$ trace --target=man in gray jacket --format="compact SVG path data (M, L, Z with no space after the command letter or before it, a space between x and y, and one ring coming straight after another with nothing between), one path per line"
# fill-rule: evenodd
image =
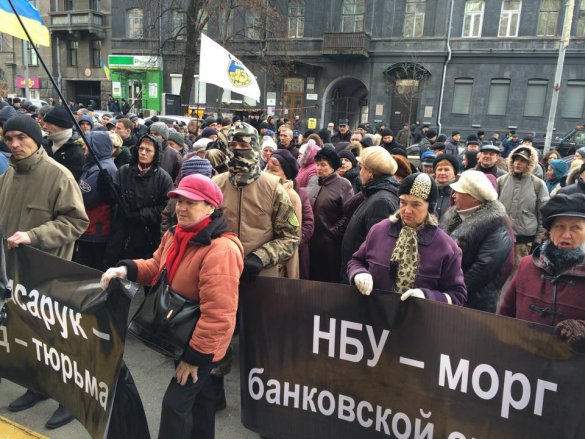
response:
M508 174L498 178L499 201L504 205L511 220L516 240L515 247L516 267L521 257L529 255L533 246L538 242L543 231L540 209L550 198L544 181L534 176L533 172L538 163L538 153L534 148L527 145L521 145L512 151L508 159Z

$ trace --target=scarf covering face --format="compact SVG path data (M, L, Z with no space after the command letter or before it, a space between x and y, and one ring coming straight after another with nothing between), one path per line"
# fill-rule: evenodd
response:
M252 149L232 149L228 165L229 173L228 178L233 185L237 187L242 187L251 183L260 177L260 169L258 163L258 153Z
M165 266L167 267L167 279L168 285L170 285L176 273L190 240L196 236L212 221L210 216L206 216L197 223L184 229L180 226L177 225L171 246L167 255L163 266L152 282L153 287L160 273Z
M394 291L401 294L413 288L418 270L420 261L418 249L417 228L410 227L403 224L394 250L391 257L391 266L397 266L398 270L396 274L395 285Z

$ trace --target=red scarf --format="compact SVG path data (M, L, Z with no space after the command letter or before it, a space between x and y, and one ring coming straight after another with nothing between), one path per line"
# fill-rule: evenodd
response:
M167 254L165 262L161 270L166 266L167 268L167 280L169 285L171 284L190 240L196 236L213 220L208 216L192 226L185 229L177 225L175 229L173 241ZM154 285L159 275L157 275L153 280L152 285Z

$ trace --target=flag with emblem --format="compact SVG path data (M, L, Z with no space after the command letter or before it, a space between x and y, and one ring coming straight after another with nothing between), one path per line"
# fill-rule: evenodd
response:
M260 90L256 78L252 73L241 61L220 45L202 33L201 38L201 46L199 70L199 81L216 85L235 92L258 101L260 100Z

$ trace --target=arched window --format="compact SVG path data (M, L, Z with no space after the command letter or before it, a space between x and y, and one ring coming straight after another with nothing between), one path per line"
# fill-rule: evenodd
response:
M132 8L127 11L127 37L136 39L144 37L143 14L143 9L139 8Z
M341 32L364 32L365 3L365 0L343 0L342 7L342 15Z

